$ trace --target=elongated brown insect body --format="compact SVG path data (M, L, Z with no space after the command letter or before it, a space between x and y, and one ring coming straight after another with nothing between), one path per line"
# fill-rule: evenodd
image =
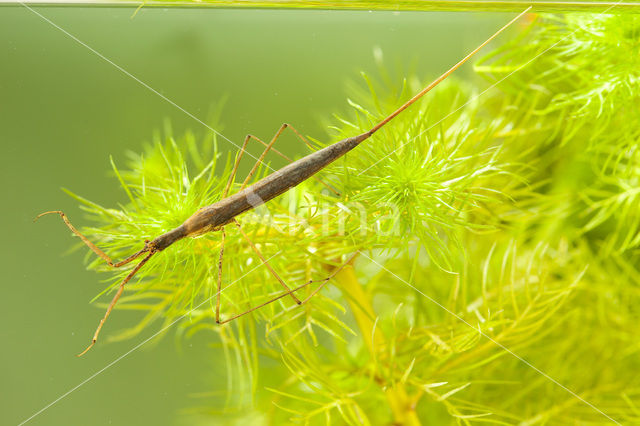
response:
M236 216L269 201L282 193L306 180L319 171L357 146L363 141L369 137L371 133L367 132L355 137L351 137L338 142L306 156L276 171L241 191L218 202L200 209L180 226L154 239L150 244L158 251L162 250L176 241L185 237L198 235L215 230L233 221Z
M513 23L529 11L529 7L495 33L456 64L404 104L365 133L344 139L293 162L245 188L245 185L256 169L256 165L243 184L243 189L231 196L226 196L235 176L239 161L249 140L255 138L267 147L258 161L260 162L284 129L291 126L284 124L270 143L266 144L259 139L248 135L237 159L232 173L220 201L200 209L178 227L159 236L151 241L147 241L141 250L120 262L113 262L110 257L74 228L62 211L51 211L43 213L36 218L52 213L59 214L67 226L93 251L112 267L121 267L138 258L145 255L120 284L117 291L97 329L89 347L79 355L87 352L96 342L101 329L124 289L125 285L154 254L167 248L180 239L198 236L208 232L221 230L222 237L218 273L218 288L216 310L216 322L220 324L228 322L276 300L289 296L299 304L304 303L320 290L328 281L353 259L355 255L324 280L310 281L291 290L270 265L242 229L236 217L241 214L271 200L311 177L356 147L436 86ZM224 321L220 320L220 302L222 259L224 248L225 235L224 226L234 222L242 235L272 274L286 290L283 294L247 311L232 317ZM302 302L293 293L314 282L322 283ZM299 137L307 142L296 130L291 128Z

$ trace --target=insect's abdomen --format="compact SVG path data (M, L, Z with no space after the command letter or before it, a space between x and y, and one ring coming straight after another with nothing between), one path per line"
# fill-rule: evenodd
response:
M209 206L203 207L183 223L188 236L196 236L206 232L212 231L232 221L235 216L263 204L306 180L322 169L354 148L361 142L371 135L367 133L354 137L348 138L308 155L267 176L240 192Z
M306 180L334 161L346 154L370 135L365 134L345 139L306 156L269 175L230 198L238 198L238 203L232 203L239 209L243 211L257 206L270 200Z

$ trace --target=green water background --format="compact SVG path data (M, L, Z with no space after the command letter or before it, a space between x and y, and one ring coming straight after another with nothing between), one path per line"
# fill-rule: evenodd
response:
M78 227L87 224L75 201L59 190L64 187L108 207L127 200L110 171L109 154L120 164L126 163L126 150L141 151L145 141L169 118L176 134L190 128L201 136L206 128L21 5L0 8L0 102L1 178L3 192L0 257L2 264L0 383L0 424L19 424L81 383L80 387L31 420L28 425L168 425L185 423L180 411L203 402L192 395L210 391L226 377L222 360L205 336L177 341L171 331L162 339L153 340L101 371L154 333L157 326L125 342L105 343L109 335L134 324L139 315L129 311L115 311L102 334L102 340L85 358L74 357L88 342L104 310L88 303L103 287L104 276L85 270L85 250L63 255L76 242L57 217L48 217L33 225L33 216L45 210L64 209ZM413 71L426 78L436 76L514 15L512 14L295 11L144 9L132 20L132 8L39 8L38 12L202 120L221 97L228 97L221 118L221 132L238 145L248 132L268 139L283 121L293 124L304 134L323 139L326 135L319 118L346 110L345 83L358 80L359 71L376 72L373 50L379 47L390 70ZM283 150L300 156L306 152L294 138L283 140ZM221 149L234 150L233 144L221 140ZM472 75L467 65L457 76Z

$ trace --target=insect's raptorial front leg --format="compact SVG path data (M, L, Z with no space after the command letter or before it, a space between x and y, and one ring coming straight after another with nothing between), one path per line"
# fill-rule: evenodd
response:
M114 268L118 268L127 264L144 254L148 253L131 271L120 284L118 289L114 297L110 303L104 316L101 320L96 330L89 346L77 356L82 356L94 346L97 341L100 331L123 292L125 285L156 252L158 251L146 240L144 248L123 260L119 262L114 263L110 257L90 241L73 226L62 211L48 211L37 216L34 221L45 215L52 214L58 214L70 230L77 236L96 254Z
M139 251L119 262L114 263L110 257L95 245L72 225L65 214L61 211L48 211L38 215L34 220L34 222L43 216L50 214L59 214L62 219L68 228L86 244L93 252L106 261L108 265L117 268L127 264L134 260L143 254L149 251L145 240L145 247Z
M156 252L155 250L151 250L147 256L142 259L120 284L115 296L110 303L104 316L101 320L95 332L91 342L89 346L82 352L77 356L82 356L94 346L97 341L100 332L103 326L124 290L124 286Z
M271 266L259 250L244 231L241 226L237 219L234 218L233 221L237 227L244 239L248 242L252 249L257 255L270 272L290 294L294 301L298 304L302 303L291 291L284 281Z
M235 315L230 318L223 321L218 321L219 324L227 323L267 305L289 295L293 295L293 293L305 287L314 283L320 283L322 284L300 303L305 304L323 288L329 281L354 260L358 253L356 252L343 264L337 268L327 277L321 280L310 280L303 284L269 300L242 313Z

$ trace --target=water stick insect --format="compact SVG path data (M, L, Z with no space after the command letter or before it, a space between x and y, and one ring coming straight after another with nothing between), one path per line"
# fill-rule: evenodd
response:
M125 286L152 257L183 238L199 236L206 233L217 231L221 231L221 244L218 269L215 316L217 324L224 324L282 298L290 297L299 305L304 304L322 289L324 285L349 263L356 255L351 256L348 261L333 271L331 275L321 280L310 280L296 288L290 288L273 268L243 230L236 217L269 201L308 179L355 148L436 86L527 12L530 8L521 13L497 31L457 63L392 113L366 132L337 142L293 162L250 185L248 183L269 151L273 149L273 145L285 129L289 128L307 144L306 138L286 123L282 125L268 144L251 135L246 137L234 164L232 172L227 182L220 201L199 209L181 225L151 240L145 240L143 248L120 262L113 262L111 258L76 229L62 211L47 211L37 216L36 220L44 215L58 214L70 230L111 267L118 268L128 264L138 258L143 257L139 262L122 281L99 324L89 345L79 356L84 354L95 345L103 326L123 292ZM226 233L225 226L231 224L235 226L272 275L285 288L283 293L253 308L224 320L220 320L220 299L222 280L222 266ZM232 195L227 195L235 179L237 169L250 139L255 139L264 145L265 149L241 186L240 191ZM301 300L294 294L299 290L314 283L321 283L305 299Z

